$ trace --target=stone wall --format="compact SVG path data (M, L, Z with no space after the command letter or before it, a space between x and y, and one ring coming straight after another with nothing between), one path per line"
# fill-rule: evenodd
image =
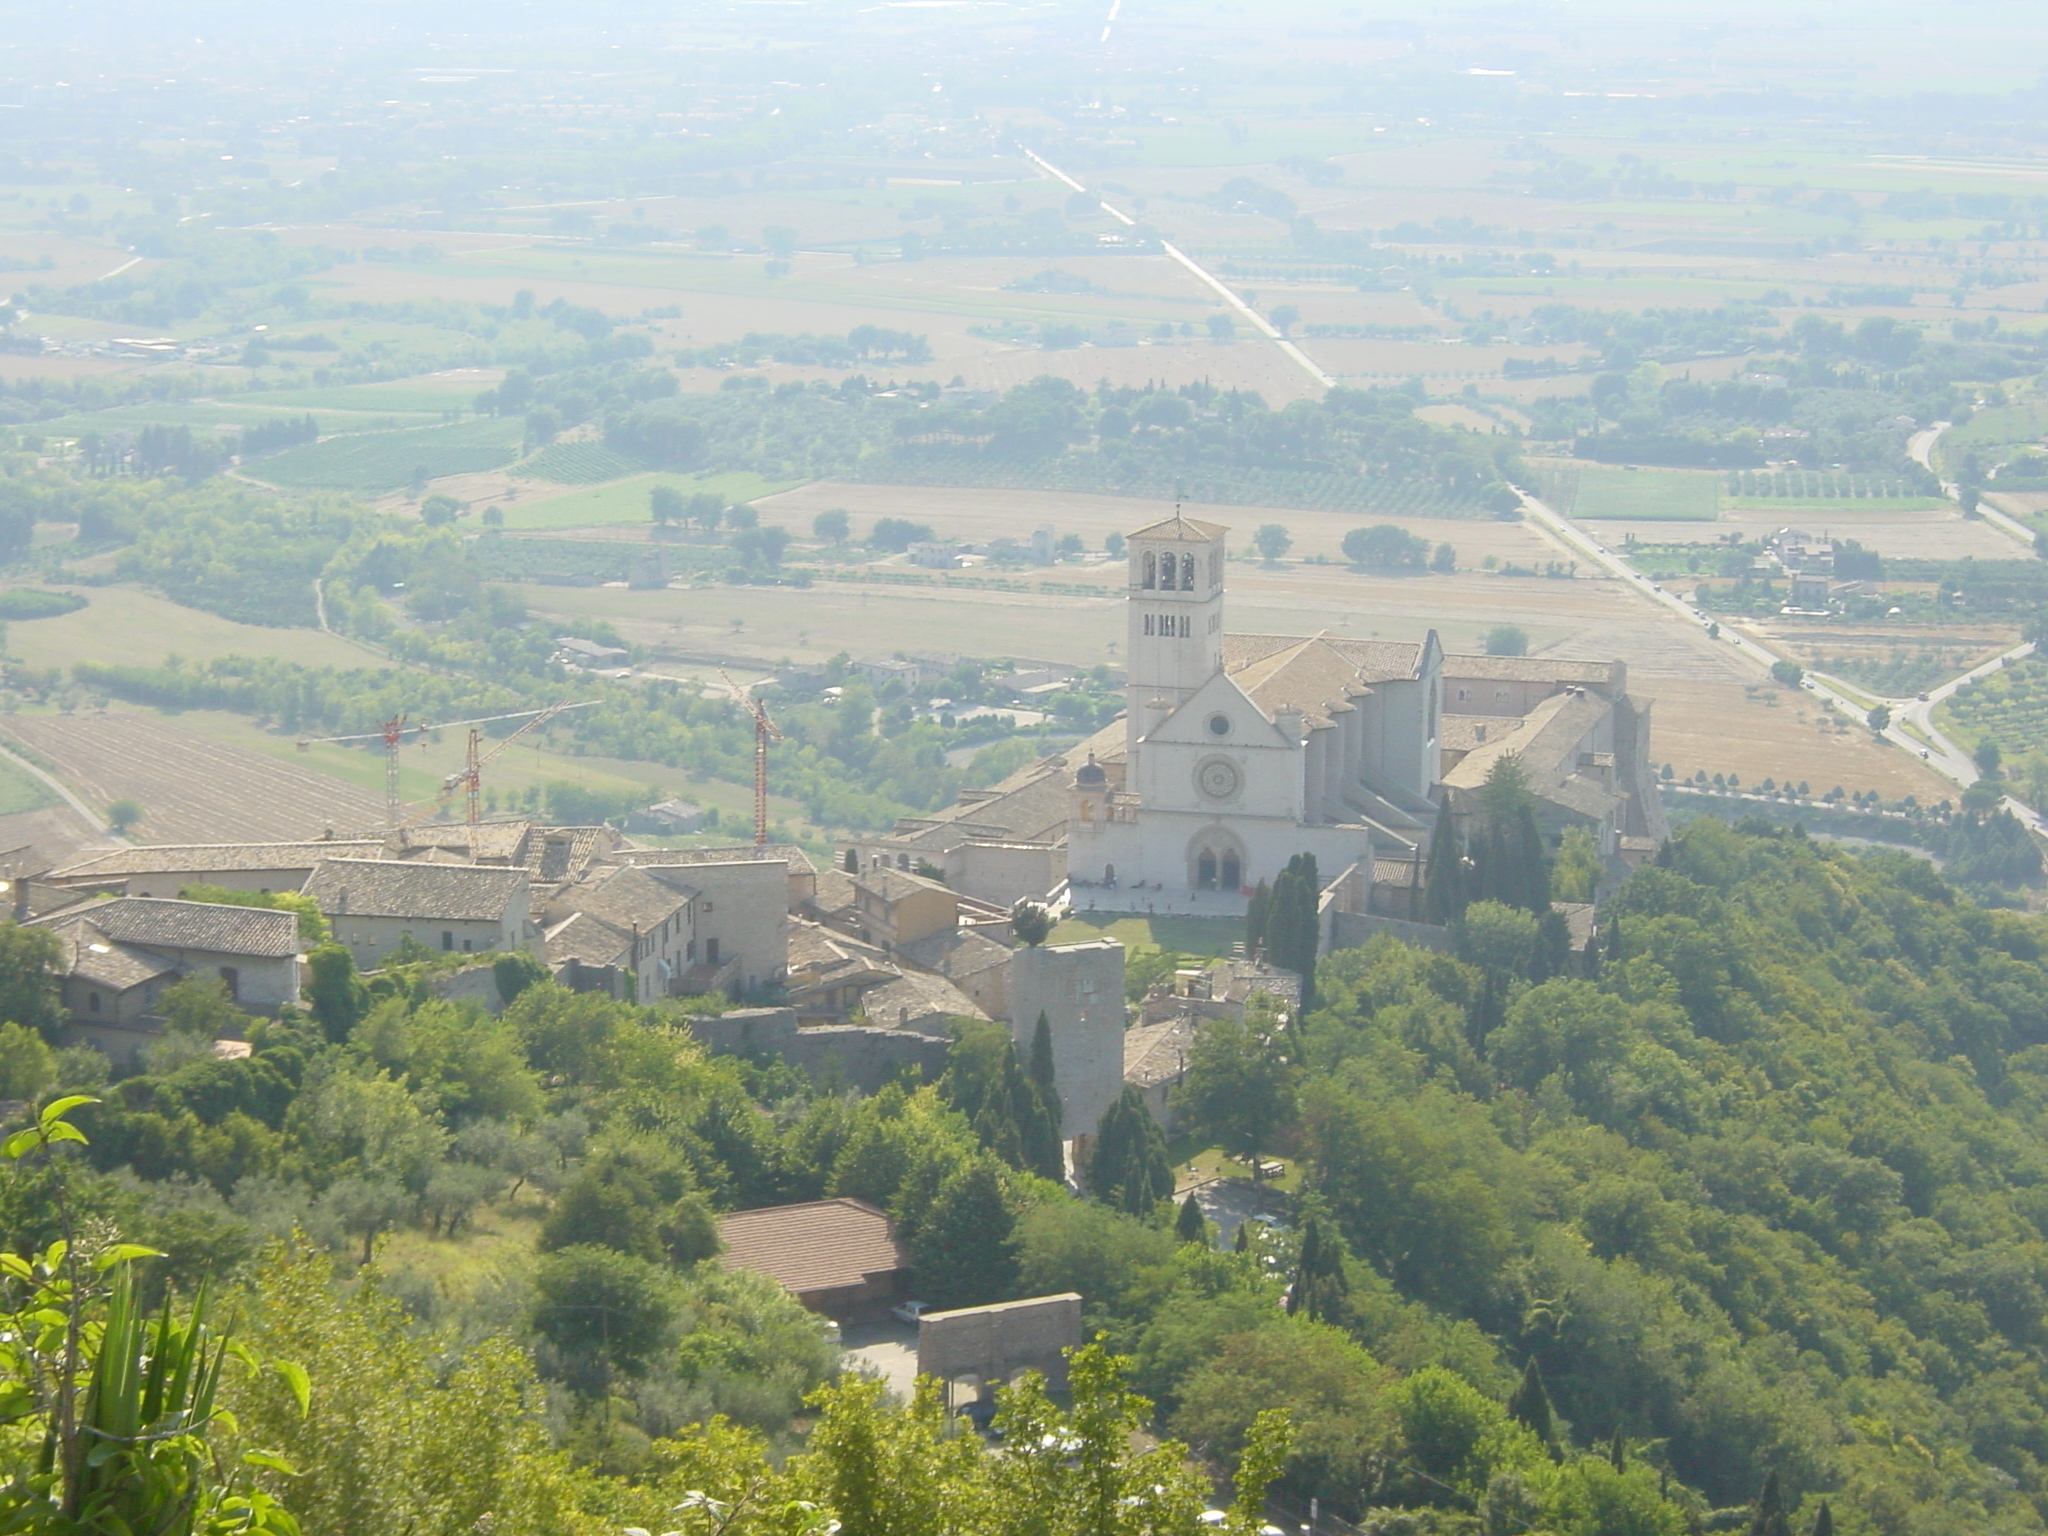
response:
M1066 1353L1082 1343L1081 1296L1070 1292L980 1307L925 1314L918 1323L918 1373L950 1382L966 1375L976 1378L985 1396L1026 1368L1043 1372L1052 1391L1063 1392L1069 1383Z
M912 1031L853 1025L799 1028L795 1011L788 1008L738 1009L719 1016L692 1017L688 1022L690 1030L712 1053L782 1058L822 1086L874 1093L909 1071L930 1081L944 1072L950 1039Z

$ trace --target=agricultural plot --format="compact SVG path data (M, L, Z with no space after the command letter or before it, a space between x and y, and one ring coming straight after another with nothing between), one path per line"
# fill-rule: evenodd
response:
M770 481L751 473L694 475L660 472L639 474L569 493L542 497L523 495L500 505L507 531L534 531L620 525L651 525L650 490L659 485L668 485L685 496L713 493L732 503L749 502L789 490L789 481Z
M7 628L8 652L22 667L66 671L79 662L126 665L156 665L172 654L198 664L228 655L265 656L309 665L347 668L388 664L380 654L340 636L309 628L276 628L243 624L175 603L140 588L125 586L71 588L87 600L83 608L53 617L10 623Z
M2048 749L2048 663L2029 659L2010 662L1990 675L1961 689L1937 710L1938 723L1959 742L1972 749L1985 740L1995 742L2008 757Z
M1558 460L1538 460L1532 464L1545 500L1559 511L1582 520L1685 521L1714 521L1720 514L1720 477L1709 472L1633 469Z
M345 831L378 826L383 816L381 797L319 772L217 742L155 715L127 711L74 715L11 714L0 721L0 733L31 752L89 804L102 807L124 798L138 801L145 811L137 833L147 841L216 842L313 838L328 828Z
M557 442L517 464L511 472L516 476L567 485L590 485L619 480L643 472L648 466L632 457L609 448L599 441Z
M517 455L523 426L516 420L482 418L460 424L333 437L266 458L253 473L266 482L291 488L336 490L374 496L406 485L412 480L488 470L510 463Z

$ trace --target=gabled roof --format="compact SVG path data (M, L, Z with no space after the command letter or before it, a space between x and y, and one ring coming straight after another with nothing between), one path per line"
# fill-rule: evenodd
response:
M461 921L502 921L517 895L529 888L529 875L522 869L365 859L328 859L317 865L303 889L323 914Z
M272 909L149 898L120 897L67 909L40 924L46 927L84 921L113 944L264 958L283 958L299 952L297 915Z
M723 1248L718 1261L728 1270L752 1269L767 1274L789 1292L798 1295L857 1287L908 1268L908 1259L885 1213L863 1201L843 1198L734 1212L720 1219Z
M957 893L943 883L910 873L883 868L864 871L853 877L855 889L880 897L883 901L893 903L921 893L938 893L957 899Z
M1014 953L1009 947L977 930L957 928L930 935L901 948L903 958L920 968L937 973L956 983L1010 963Z
M614 870L593 880L565 888L553 899L556 909L575 909L596 918L629 935L636 927L642 931L653 929L690 904L696 894L646 870L632 867Z
M239 870L310 869L322 859L342 856L379 857L386 847L382 840L326 840L299 842L140 846L90 853L49 873L49 881L70 882L94 878L114 879L136 874Z
M1444 678L1547 683L1560 687L1571 684L1603 689L1611 688L1625 672L1625 663L1615 660L1580 660L1562 657L1523 657L1446 655L1443 664Z
M1311 725L1324 725L1356 706L1350 701L1370 695L1375 684L1414 681L1421 677L1428 655L1428 644L1347 639L1325 633L1307 637L1228 637L1224 650L1225 672L1270 721L1286 708L1299 711Z
M1207 543L1224 537L1230 531L1226 526L1184 517L1177 512L1174 516L1132 532L1126 537L1133 539L1160 540Z

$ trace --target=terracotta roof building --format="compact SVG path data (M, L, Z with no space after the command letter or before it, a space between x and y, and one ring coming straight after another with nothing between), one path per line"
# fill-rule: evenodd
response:
M768 1275L810 1309L843 1322L875 1320L886 1316L889 1306L903 1293L909 1262L886 1214L863 1201L841 1198L735 1212L721 1219L721 1264L729 1270L754 1270Z

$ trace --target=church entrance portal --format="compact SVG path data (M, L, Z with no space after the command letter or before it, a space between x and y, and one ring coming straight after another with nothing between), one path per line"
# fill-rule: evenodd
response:
M1198 839L1193 852L1191 882L1195 890L1235 893L1241 890L1244 884L1242 851L1232 838L1212 831Z

